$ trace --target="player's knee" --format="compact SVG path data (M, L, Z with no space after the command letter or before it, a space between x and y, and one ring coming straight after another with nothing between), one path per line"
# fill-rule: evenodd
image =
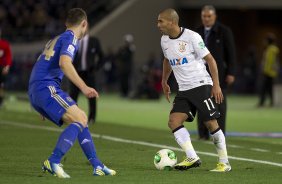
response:
M83 111L81 111L78 116L78 120L77 121L83 125L85 127L87 127L88 119L86 115Z
M173 126L171 122L169 120L168 125L168 127L172 130L173 130Z
M85 118L84 116L82 121L84 126L87 127L88 123L88 119L86 115Z
M83 127L87 127L88 118L87 117L85 113L81 110L77 110L77 112L75 113L68 113L65 115L63 117L64 122L69 123L80 123Z
M168 127L172 130L173 130L178 127L182 124L181 122L177 121L177 119L170 117L168 123Z
M219 128L219 127L218 123L216 119L211 120L207 121L206 120L205 124L207 128L209 131L209 132L213 132L215 130Z

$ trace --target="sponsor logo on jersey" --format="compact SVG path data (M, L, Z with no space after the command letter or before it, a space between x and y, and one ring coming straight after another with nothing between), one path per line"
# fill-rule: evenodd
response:
M179 45L179 51L181 52L185 52L186 51L186 47L187 43L183 42L180 42Z
M67 49L68 52L73 55L75 50L74 46L73 45L69 45Z
M188 62L188 61L186 57L183 58L174 59L170 59L169 61L171 66L181 65L189 63Z

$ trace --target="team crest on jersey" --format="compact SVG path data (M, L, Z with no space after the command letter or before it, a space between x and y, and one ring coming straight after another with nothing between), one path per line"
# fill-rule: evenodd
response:
M179 51L181 52L185 52L186 51L186 47L187 43L182 41L182 42L179 43Z
M67 99L66 97L67 101L72 102L73 101L71 97L67 97Z

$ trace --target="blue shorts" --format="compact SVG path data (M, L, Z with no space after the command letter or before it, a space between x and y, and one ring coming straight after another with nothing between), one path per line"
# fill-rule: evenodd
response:
M57 85L53 85L51 84L45 85L41 83L42 84L33 84L33 85L29 87L29 97L31 104L35 110L39 112L40 114L56 124L56 125L61 126L63 125L62 117L68 108L77 103L66 93Z

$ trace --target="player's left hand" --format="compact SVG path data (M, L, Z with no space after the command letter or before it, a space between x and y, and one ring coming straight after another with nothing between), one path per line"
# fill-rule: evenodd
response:
M211 94L212 92L211 96L214 97L217 104L221 104L222 103L224 99L221 89L219 85L214 85L212 88Z

